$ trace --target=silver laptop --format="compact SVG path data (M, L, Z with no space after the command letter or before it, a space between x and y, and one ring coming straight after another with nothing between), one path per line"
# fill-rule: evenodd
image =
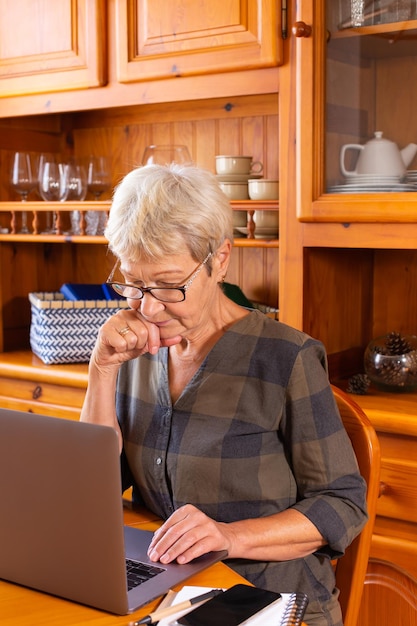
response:
M120 615L127 614L165 593L173 586L225 557L225 552L209 553L187 565L151 563L146 556L152 532L124 526L117 434L112 428L0 408L0 578ZM127 582L126 558L139 570L131 584Z

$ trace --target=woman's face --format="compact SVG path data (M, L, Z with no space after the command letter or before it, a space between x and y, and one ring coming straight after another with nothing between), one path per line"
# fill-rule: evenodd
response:
M188 251L175 255L171 255L158 262L153 262L143 259L133 263L122 259L121 270L126 283L142 288L157 287L161 288L174 287L181 287L188 284L185 294L185 299L181 302L162 302L157 299L149 292L145 292L141 300L128 299L129 306L139 312L145 320L158 326L160 330L161 338L165 339L178 335L186 337L191 337L203 330L211 318L215 315L217 298L219 291L217 284L221 279L219 275L221 262L216 254L210 256L206 261L212 265L213 269L210 277L204 263L196 264Z

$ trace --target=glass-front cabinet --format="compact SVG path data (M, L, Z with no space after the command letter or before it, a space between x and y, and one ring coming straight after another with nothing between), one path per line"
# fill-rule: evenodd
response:
M314 75L314 116L318 132L312 140L323 158L313 173L313 202L306 199L299 208L299 218L303 220L349 221L366 222L379 220L382 213L384 221L403 222L415 222L417 206L413 192L417 191L417 120L415 103L417 98L417 17L415 0L331 0L320 9L317 1L316 8L317 18L312 25L311 41L313 48L309 61ZM301 115L300 120L306 122L306 115ZM357 195L365 196L358 200Z
M417 0L292 0L289 21L291 34L286 52L288 62L280 70L280 320L303 330L322 341L327 349L331 381L345 389L351 376L364 372L363 356L367 345L373 339L393 331L417 336ZM365 396L352 396L368 414L378 433L382 451L381 490L358 626L377 626L388 624L417 625L417 467L414 456L417 443L417 393L385 393L372 385Z
M355 354L353 363L345 358L337 362L344 370L360 368L363 351L371 339L394 329L417 335L417 27L416 0L375 1L349 0L302 0L291 4L291 38L288 51L289 63L280 70L280 149L281 153L280 192L281 221L280 226L281 289L280 318L323 339L330 354Z

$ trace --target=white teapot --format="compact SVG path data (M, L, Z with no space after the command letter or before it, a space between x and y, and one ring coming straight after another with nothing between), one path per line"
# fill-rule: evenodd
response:
M347 144L342 146L340 158L340 165L342 173L345 177L350 178L359 175L394 176L402 177L417 152L417 144L411 143L400 151L394 142L382 137L383 132L377 131L374 138L369 141L364 145L356 144ZM345 167L345 155L348 150L355 150L359 152L359 155L355 170L347 170Z

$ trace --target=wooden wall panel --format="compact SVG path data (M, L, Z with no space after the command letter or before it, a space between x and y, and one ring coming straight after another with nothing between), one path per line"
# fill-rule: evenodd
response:
M307 333L323 342L329 354L346 350L359 346L365 347L372 333L373 306L372 299L373 264L373 250L311 249L305 255L305 276L304 287L305 293L304 328Z
M373 337L381 336L391 331L397 331L406 334L417 334L417 323L415 315L417 308L417 250L382 250L375 252L374 271L373 307L374 313Z

